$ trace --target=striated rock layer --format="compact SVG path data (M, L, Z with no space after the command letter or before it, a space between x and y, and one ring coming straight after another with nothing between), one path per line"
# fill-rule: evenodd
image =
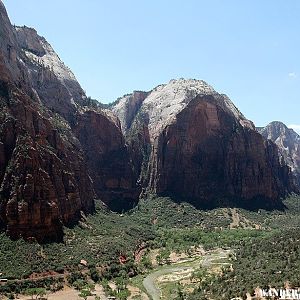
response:
M1 91L7 91L8 96L1 97L0 138L2 147L1 148L0 178L1 182L0 195L0 218L8 234L14 238L21 236L28 238L34 237L41 241L52 239L60 239L62 235L62 226L72 224L79 219L81 210L87 213L94 210L94 194L91 181L86 170L82 152L78 147L77 141L70 139L68 129L63 133L55 126L55 121L51 116L44 113L38 105L27 95L12 85L2 82Z
M32 87L37 93L42 103L53 112L58 113L71 123L74 119L74 115L79 108L87 102L87 97L71 71L60 59L51 46L44 38L39 36L35 30L24 26L25 27L15 27L14 30L17 42L22 54L22 61L26 67L28 78Z
M34 237L40 241L61 238L63 226L72 224L80 220L81 212L88 213L93 212L95 198L105 201L111 208L121 210L125 207L131 207L138 200L138 190L133 174L130 157L117 119L109 112L104 112L87 98L72 72L67 68L44 38L40 37L34 29L23 27L12 27L2 2L0 1L0 118L0 224L13 239L22 236L26 238Z
M229 203L250 207L265 206L273 207L280 204L280 197L293 190L289 168L279 158L276 145L269 141L265 141L261 135L256 132L254 125L241 114L228 97L219 94L203 81L179 79L170 81L167 85L160 85L147 95L130 125L127 121L126 116L132 114L126 110L133 106L129 103L134 101L134 94L120 99L112 109L120 118L123 129L140 171L140 180L146 189L162 195L170 195L182 200L187 200L200 207L204 206L225 205Z
M99 198L107 204L110 209L117 211L127 210L134 207L138 200L139 194L139 189L136 184L136 178L134 175L131 161L129 151L126 145L120 126L119 120L115 119L113 123L106 114L88 110L78 114L73 131L81 143L84 150L87 164L90 174L93 179L95 190Z
M281 122L275 121L262 128L258 128L258 130L265 138L274 142L278 146L279 150L279 154L282 156L286 163L291 169L295 179L295 183L300 187L300 137L293 129L289 129L286 125Z
M25 27L13 27L0 0L0 202L0 226L12 237L36 238L40 241L61 238L63 226L73 224L79 220L82 212L89 213L94 211L94 199L98 198L110 208L117 211L131 208L138 201L141 191L148 191L189 201L200 207L226 204L275 207L280 204L280 197L294 190L289 169L278 154L278 148L273 142L266 140L255 130L254 125L241 114L228 97L219 94L203 80L172 80L167 84L158 86L150 92L136 92L121 98L105 110L93 100L87 97L71 71L63 63L50 45L33 29Z

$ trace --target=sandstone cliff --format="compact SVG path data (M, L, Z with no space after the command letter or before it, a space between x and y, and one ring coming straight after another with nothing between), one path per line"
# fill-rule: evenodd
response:
M133 121L128 122L125 116L133 114L127 111L133 106L127 104L135 98L134 94L123 98L112 109L119 117L129 144L133 151L140 170L140 179L144 188L162 195L172 195L181 200L185 199L199 206L223 205L230 202L236 205L251 206L273 206L279 204L280 197L293 190L290 178L289 170L280 160L277 152L277 148L272 142L264 140L261 135L256 132L253 123L246 119L233 104L228 97L219 94L203 81L179 79L170 81L168 84L159 86L149 93L139 106L139 110L135 111L135 117Z
M121 130L119 120L108 116L107 113L91 110L86 110L77 115L73 131L78 138L84 150L87 165L90 171L90 174L93 180L95 190L99 199L106 203L110 209L121 212L123 210L133 208L137 202L139 197L139 188L136 182L136 178L133 172L133 166L130 158L130 154Z
M0 143L1 147L0 154L1 159L0 166L0 178L1 182L0 195L1 202L0 207L2 223L9 235L14 238L21 236L28 238L34 237L41 241L52 239L60 239L62 235L62 226L72 224L80 218L80 212L92 212L94 207L94 194L91 181L88 175L85 165L83 153L80 149L77 141L73 139L70 130L63 120L44 112L43 108L34 100L10 83L1 82L1 91L7 93L1 97ZM61 122L60 126L56 122Z
M272 122L264 128L258 128L258 130L265 138L270 140L274 142L278 146L280 154L284 159L287 164L291 169L293 173L296 182L299 187L300 185L300 137L293 129L289 129L286 125L281 122Z
M34 237L41 241L61 238L63 226L78 222L82 211L88 213L93 212L95 197L105 202L109 208L119 211L133 207L143 190L192 202L196 206L232 205L254 207L274 207L280 204L280 197L293 190L290 171L278 154L278 147L272 142L264 139L226 96L219 94L203 80L172 80L167 84L158 86L150 92L135 92L119 99L110 109L103 110L100 105L88 99L74 75L64 64L49 44L33 29L25 27L13 27L0 0L0 205L0 226L12 237Z
M34 237L41 241L62 238L62 226L71 224L79 219L81 210L87 213L94 210L94 193L84 160L84 156L79 143L73 136L69 126L64 119L48 110L44 107L29 75L30 71L25 65L26 57L19 45L16 31L11 25L2 2L0 2L0 24L1 36L0 59L0 102L1 106L0 123L0 214L1 224L9 235L14 238L21 236L26 238Z
M97 105L90 106L89 101L72 72L67 68L44 38L40 37L34 29L23 27L15 27L11 25L4 7L0 0L0 107L0 224L13 239L22 236L26 238L34 237L41 241L61 238L63 226L75 223L80 219L81 211L88 213L94 211L94 198L104 201L113 209L120 209L131 207L138 200L138 189L133 176L130 157L117 119L110 113L102 111Z

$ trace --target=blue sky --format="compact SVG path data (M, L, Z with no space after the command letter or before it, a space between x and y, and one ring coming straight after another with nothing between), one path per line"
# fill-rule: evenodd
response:
M13 24L32 26L50 42L63 61L72 69L87 94L103 102L110 102L121 96L134 90L149 90L159 84L167 82L171 79L181 77L203 79L213 86L217 91L228 95L246 116L260 126L264 125L273 120L280 120L287 124L300 124L300 0L248 0L243 1L239 0L150 0L106 0L58 0L45 1L35 0L4 0Z

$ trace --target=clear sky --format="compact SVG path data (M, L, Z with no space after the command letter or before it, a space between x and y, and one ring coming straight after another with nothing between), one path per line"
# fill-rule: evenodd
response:
M300 0L294 0L130 0L53 0L49 1L33 0L4 0L12 22L18 25L25 25L33 27L50 42L63 61L72 69L87 94L103 102L110 102L121 96L134 90L149 90L159 84L167 82L171 79L181 77L203 79L213 86L218 92L227 94L247 117L255 122L257 126L262 126L273 120L280 120L287 124L300 124Z

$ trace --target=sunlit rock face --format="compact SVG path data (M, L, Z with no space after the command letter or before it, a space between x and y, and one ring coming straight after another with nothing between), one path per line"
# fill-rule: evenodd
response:
M175 198L189 201L199 207L206 206L225 205L230 202L237 205L254 206L275 206L280 203L279 198L293 189L289 170L279 158L277 148L272 142L264 140L262 136L256 131L252 122L246 119L230 100L227 96L219 94L204 81L179 79L170 81L168 84L159 86L139 99L139 110L129 102L137 102L135 94L129 95L120 99L112 109L119 117L128 143L132 150L136 164L136 169L140 170L140 180L145 189L164 195L171 195ZM136 114L128 123L126 116Z
M3 5L0 0L0 198L0 226L13 238L26 237L44 241L63 238L63 226L77 223L83 213L93 213L95 199L102 201L112 210L121 211L132 208L138 201L140 194L147 191L191 202L196 206L237 205L276 207L280 203L279 197L293 190L290 170L280 158L277 147L273 142L264 139L227 97L218 93L204 81L179 79L157 87L149 92L137 91L121 98L106 109L87 97L71 71L64 64L47 41L32 28L12 26Z
M121 210L125 207L132 207L138 198L139 190L134 179L129 156L118 120L111 112L104 112L96 105L90 105L90 100L86 96L72 72L67 68L44 38L40 37L34 29L23 27L12 27L2 2L0 0L0 125L0 224L12 238L35 238L40 241L57 240L62 239L62 226L76 223L83 213L90 213L94 211L94 202L96 198L105 202L109 207Z
M71 123L74 119L74 115L81 105L86 103L87 97L70 69L64 64L48 42L42 37L38 35L35 29L24 27L15 27L15 34L18 45L22 54L22 59L27 71L29 80L32 86L37 93L42 103L53 112L58 113Z
M270 140L274 142L278 146L280 155L281 155L287 164L291 169L294 176L295 182L300 187L300 137L293 129L289 129L286 125L281 122L275 121L262 128L258 128L258 130L265 138Z

